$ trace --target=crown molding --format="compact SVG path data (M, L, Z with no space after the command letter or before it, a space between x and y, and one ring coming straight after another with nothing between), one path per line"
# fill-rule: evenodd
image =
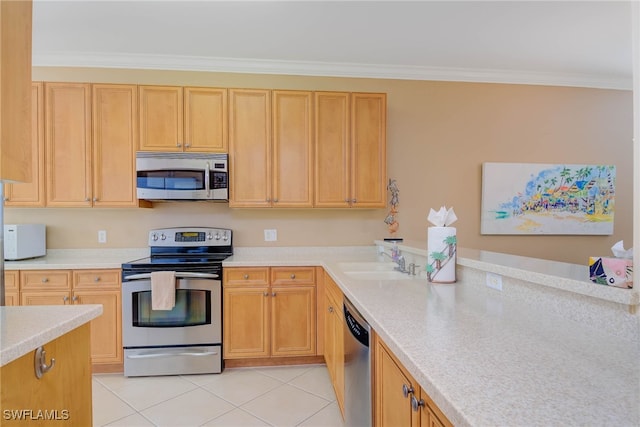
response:
M633 86L633 78L584 74L522 71L487 69L475 69L372 64L342 63L225 58L139 54L72 52L55 52L43 53L33 52L32 65L36 67L78 67L142 69L267 74L388 79L446 81L561 86L607 89L631 90Z

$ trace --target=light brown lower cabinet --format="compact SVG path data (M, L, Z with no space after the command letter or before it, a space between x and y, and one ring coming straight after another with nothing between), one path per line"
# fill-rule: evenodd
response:
M102 367L108 370L118 370L123 362L121 310L121 274L119 269L110 269L88 270L35 270L5 271L5 277L18 278L19 286L19 305L57 305L80 304L102 304L104 313L91 321L91 360L94 367ZM12 292L12 298L18 299L18 290Z
M337 285L325 271L324 276L325 295L324 316L324 354L325 360L332 384L336 395L336 399L342 415L344 419L344 394L345 390L344 375L344 315L342 310L343 302L343 295Z
M225 359L306 356L316 356L316 288L314 267L232 267L224 270L223 338Z
M392 426L397 427L452 427L453 425L412 377L377 335L374 340L374 388L373 392L374 400L374 427L380 427Z
M90 336L90 325L87 323L42 346L45 351L45 362L50 365L52 357L55 361L54 366L39 379L35 375L34 366L35 350L30 352L0 368L0 407L2 411L1 425L19 427L62 425L72 427L92 426L92 383L89 340Z
M20 305L19 292L19 271L5 271L4 278L5 276L5 306L15 306Z

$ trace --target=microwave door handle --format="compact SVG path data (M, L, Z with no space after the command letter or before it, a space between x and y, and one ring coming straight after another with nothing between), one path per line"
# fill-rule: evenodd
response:
M207 198L211 197L210 190L210 166L209 162L206 162L205 175L205 191L206 189Z
M205 273L183 272L176 272L175 279L190 278L215 279L219 278L218 274ZM140 274L136 274L125 276L124 279L129 280L151 279L151 273L142 273Z

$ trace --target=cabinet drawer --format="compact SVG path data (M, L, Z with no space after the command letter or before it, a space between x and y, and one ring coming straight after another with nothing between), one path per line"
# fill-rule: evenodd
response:
M271 267L271 285L315 285L315 267Z
M252 267L246 268L225 268L223 272L224 286L265 286L269 284L268 280L269 278L269 267Z
M83 288L120 288L120 270L110 269L105 270L74 270L73 274L74 276L74 289Z
M19 287L19 271L5 271L4 278L5 276L5 290L8 291L18 291Z
M30 271L21 271L20 281L22 290L29 289L54 289L69 290L71 286L71 271L65 270L34 270Z

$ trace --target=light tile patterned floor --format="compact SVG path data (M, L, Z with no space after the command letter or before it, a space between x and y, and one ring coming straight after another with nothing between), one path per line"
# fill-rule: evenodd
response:
M268 426L343 427L342 421L326 367L322 365L301 365L297 366L226 369L222 374L127 378L120 374L94 374L93 379L93 409L94 427L113 426L176 426L185 427L208 426Z

